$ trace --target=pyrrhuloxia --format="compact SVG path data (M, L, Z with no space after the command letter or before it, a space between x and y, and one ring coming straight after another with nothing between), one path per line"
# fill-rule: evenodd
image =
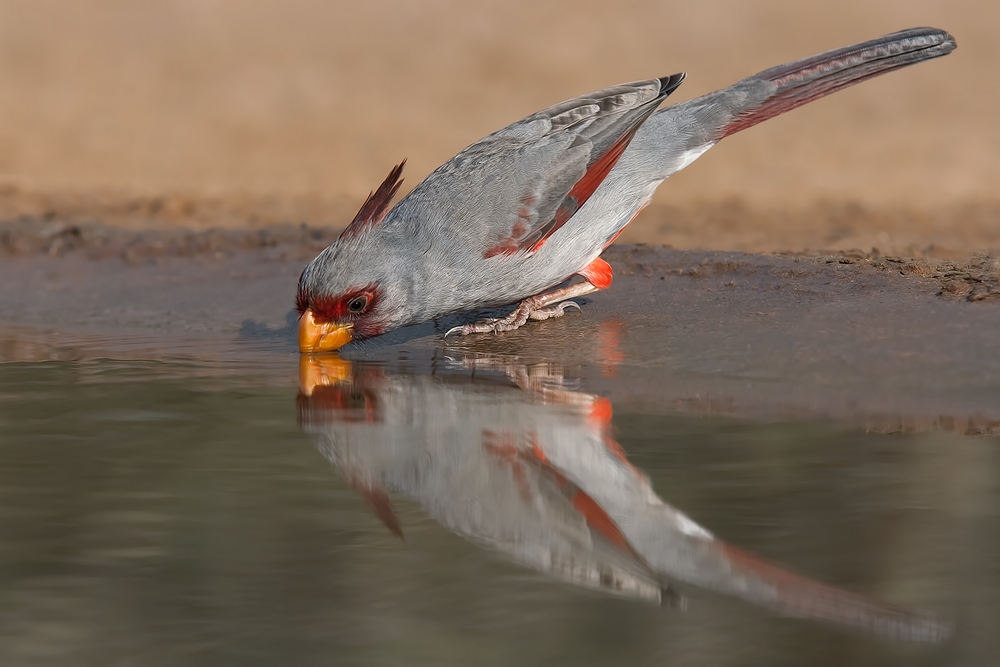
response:
M769 69L722 90L653 113L661 102L683 82L684 74L619 85L562 103L523 119L476 142L429 175L392 209L388 207L401 182L403 163L394 168L339 238L306 266L299 281L296 304L300 313L299 344L303 352L335 349L348 342L452 313L521 302L508 316L452 329L461 334L515 329L528 321L560 316L576 297L610 286L613 270L599 255L650 200L659 183L695 160L721 139L791 109L874 76L951 52L957 45L949 33L933 28L914 28ZM558 287L576 274L584 281Z

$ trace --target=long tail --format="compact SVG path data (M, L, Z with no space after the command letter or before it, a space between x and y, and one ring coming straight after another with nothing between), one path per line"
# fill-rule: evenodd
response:
M775 90L762 102L750 108L741 109L721 130L720 139L802 105L873 77L930 59L947 55L957 47L955 39L945 31L933 28L913 28L884 36L870 41L820 54L765 70L746 80L771 82Z
M723 138L804 104L875 76L926 60L946 55L956 48L956 41L947 32L933 28L913 28L769 69L721 90L659 110L641 126L619 162L587 203L573 218L577 240L588 238L588 234L598 235L600 247L606 247L650 200L656 188L662 181L690 164Z
M870 78L916 63L946 55L956 48L955 39L945 31L933 28L912 28L865 42L795 61L766 70L719 91L661 110L648 122L651 139L649 149L658 142L662 150L664 136L672 136L676 141L669 144L677 151L692 151L691 159L664 164L669 173L683 167L709 147L723 138L804 104Z

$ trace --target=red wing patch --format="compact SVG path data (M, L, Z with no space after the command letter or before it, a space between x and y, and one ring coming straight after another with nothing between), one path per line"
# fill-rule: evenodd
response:
M557 209L552 219L543 224L532 229L525 234L515 233L523 229L527 231L528 226L521 212L525 209L523 200L511 236L502 239L483 254L485 258L501 255L509 256L521 251L536 252L554 232L560 228L579 210L605 179L622 155L638 129L638 125L617 140L608 150L589 165L585 173L570 190ZM536 198L531 201L533 205Z
M543 228L538 230L540 237L531 249L532 252L537 251L549 237L576 213L605 179L622 155L632 139L638 127L622 136L602 155L592 164L588 168L585 174L573 187L557 210L553 220Z
M531 228L535 214L534 207L538 200L538 194L527 194L520 199L517 214L517 218L511 230L510 236L500 240L497 244L486 250L483 258L488 258L497 255L509 256L515 254L520 249L519 244Z

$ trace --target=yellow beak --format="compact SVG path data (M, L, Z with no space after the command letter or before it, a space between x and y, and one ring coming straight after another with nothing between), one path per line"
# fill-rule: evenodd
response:
M307 353L336 350L352 340L351 330L352 324L340 324L332 322L317 323L310 308L306 309L300 320L298 337L300 352Z

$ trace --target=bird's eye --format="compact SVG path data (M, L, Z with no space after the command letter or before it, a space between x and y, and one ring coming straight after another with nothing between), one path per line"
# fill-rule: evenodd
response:
M368 303L368 296L360 296L351 300L348 305L348 310L352 313L360 313L364 310Z

